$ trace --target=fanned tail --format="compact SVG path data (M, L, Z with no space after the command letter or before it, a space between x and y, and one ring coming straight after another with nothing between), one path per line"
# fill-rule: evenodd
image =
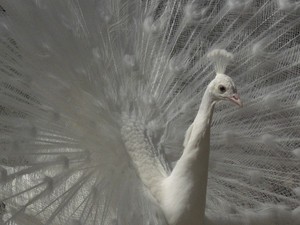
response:
M243 0L213 1L108 0L44 1L0 0L0 200L6 207L0 214L4 224L67 224L136 225L147 224L162 225L166 223L156 199L147 190L152 183L167 175L180 156L185 132L193 120L205 87L217 71L228 74L235 80L245 105L240 111L225 104L217 106L211 130L211 152L206 214L208 224L296 224L299 220L299 186L300 182L299 139L299 119L300 95L299 89L300 23L298 2L278 0ZM225 58L209 58L209 53L226 50L235 56ZM137 148L146 160L140 162Z

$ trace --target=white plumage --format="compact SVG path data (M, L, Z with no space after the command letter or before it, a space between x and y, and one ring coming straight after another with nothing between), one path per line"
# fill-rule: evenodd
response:
M296 225L300 224L300 160L299 117L300 13L299 2L290 0L229 0L225 1L163 0L13 0L0 0L0 202L0 223L12 225L179 225ZM241 105L238 92L245 106L239 109L223 101L215 105L216 101L229 100Z

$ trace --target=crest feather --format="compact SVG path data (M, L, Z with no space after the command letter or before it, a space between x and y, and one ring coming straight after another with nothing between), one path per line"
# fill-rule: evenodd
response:
M223 49L215 49L208 53L207 57L213 62L215 71L218 74L224 74L227 66L232 59L233 61L233 54Z

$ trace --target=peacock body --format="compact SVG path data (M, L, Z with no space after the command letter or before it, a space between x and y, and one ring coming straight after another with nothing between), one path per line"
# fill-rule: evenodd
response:
M300 225L300 75L300 3L292 0L229 0L225 1L167 0L0 0L0 134L0 224L15 225L152 225ZM221 74L231 75L245 106L239 109L225 102L213 103L211 114L202 107L211 84ZM207 150L187 173L175 173L180 166L187 149L193 151L199 147ZM194 132L202 133L200 124L207 124L203 143ZM181 193L189 193L194 191L205 195L187 198ZM198 176L188 176L189 171L205 171ZM191 212L190 217L175 218L183 212ZM192 181L197 181L200 186L191 186Z

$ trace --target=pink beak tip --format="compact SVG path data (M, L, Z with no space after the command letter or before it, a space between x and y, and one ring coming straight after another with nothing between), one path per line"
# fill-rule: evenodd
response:
M243 107L243 105L238 94L234 94L231 98L229 98L232 102L236 104L240 107Z

